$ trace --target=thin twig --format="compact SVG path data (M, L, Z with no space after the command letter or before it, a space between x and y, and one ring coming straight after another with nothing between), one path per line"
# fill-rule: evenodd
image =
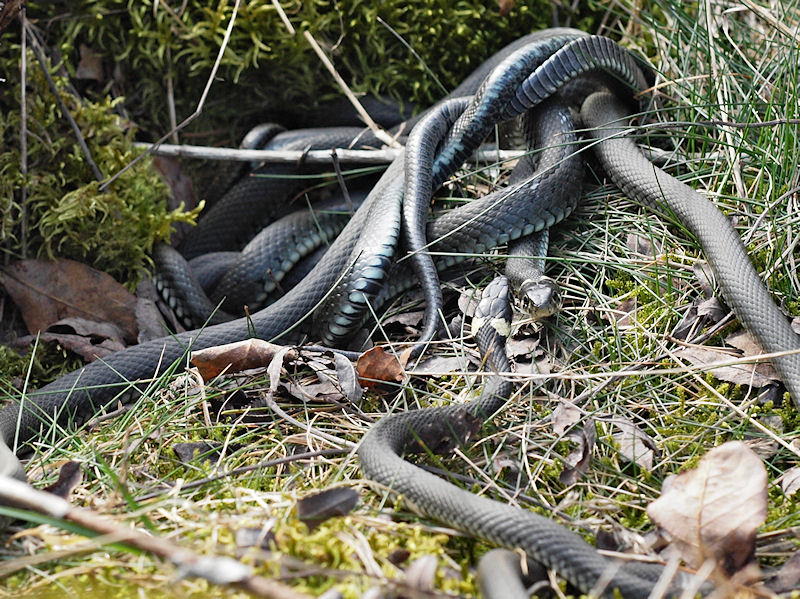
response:
M117 541L167 560L175 566L182 577L199 577L218 585L235 587L246 591L256 596L271 599L311 599L308 595L298 592L278 582L253 574L250 567L230 557L201 555L181 547L163 538L143 533L87 509L74 507L67 501L57 496L35 489L26 483L4 476L0 476L0 503L9 505L64 521L72 522L100 535L111 535Z
M360 103L336 69L330 60L308 30L304 32L304 36L323 64L332 76L364 122L375 135L379 139L385 143L390 147L399 147L398 142L390 135L377 125ZM280 4L277 0L272 0L273 5L278 13L287 30L292 36L296 35L296 30L292 25Z
M256 161L277 164L295 164L302 160L304 164L333 164L330 150L258 150L190 145L161 144L157 147L153 144L137 142L133 146L146 149L156 155L211 160L243 162ZM344 148L336 148L337 160L342 164L349 163L372 164L388 164L400 155L401 149L390 148L357 150ZM503 162L517 159L526 154L523 150L500 150L488 149L476 151L467 162Z
M174 144L179 144L180 142L177 129L177 119L174 94L173 78L171 68L167 76L167 103L170 126L173 130L172 140ZM168 64L172 67L172 61L170 47L167 45L167 56Z
M93 159L89 149L78 126L61 96L51 76L43 55L43 51L38 42L29 25L26 20L24 24L24 36L27 36L31 43L31 48L46 78L48 85L55 96L63 115L68 121L76 137L82 152L95 178L99 181L103 181L103 176Z
M146 151L134 159L111 177L99 186L102 191L121 175L162 144L167 139L185 127L201 114L206 100L220 64L221 59L228 44L230 37L238 12L240 0L236 0L233 9L232 14L216 59L201 97L195 110L191 115L163 136Z
M337 152L333 147L330 151L332 162L339 186L344 198L345 202L348 207L351 216L354 214L355 210L344 179Z
M332 63L319 45L309 31L305 31L304 36L320 59L356 110L367 126L372 130L376 137L385 143L390 147L399 147L398 142L390 135L377 125L360 103L339 74Z
M20 252L23 259L27 257L27 179L28 167L27 144L27 96L26 92L27 82L27 36L23 33L21 37L21 60L20 64L21 80L20 113L20 150L21 158L20 169L23 181L20 192ZM19 14L22 29L24 33L26 24L26 10L23 4ZM17 4L13 2L8 4Z

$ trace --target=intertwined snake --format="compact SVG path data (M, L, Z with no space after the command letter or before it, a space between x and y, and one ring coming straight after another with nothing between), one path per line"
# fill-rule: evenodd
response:
M568 214L576 181L568 179L576 162L574 130L565 100L577 107L594 141L592 147L610 178L628 195L648 206L668 208L697 237L714 271L725 299L769 354L796 403L800 402L800 355L800 342L758 277L739 238L727 219L706 199L650 164L627 137L627 104L601 88L607 86L627 97L648 87L643 63L608 40L569 30L556 30L533 35L515 44L480 75L485 81L477 90L462 90L426 114L411 134L408 150L388 168L347 226L312 272L285 296L247 321L238 320L142 344L125 350L68 375L0 410L0 473L25 477L22 468L10 447L19 448L51 424L80 423L116 399L130 400L146 383L138 382L162 373L190 349L226 343L255 335L267 339L292 339L313 314L316 337L335 345L363 320L365 311L380 295L398 253L402 211L406 210L405 249L411 253L428 299L424 342L434 335L440 302L436 271L425 249L482 251L548 227ZM600 591L610 597L615 589L625 597L647 597L661 573L659 567L612 564L576 535L546 519L464 492L414 468L399 455L415 440L436 438L443 418L456 430L463 417L486 417L497 411L508 397L507 381L494 376L473 405L412 412L383 419L367 434L359 452L365 476L408 497L422 512L503 546L521 547L586 593L601 580L607 581ZM429 198L499 122L533 111L533 136L557 158L540 157L537 173L514 187L514 193L502 192L431 222L424 233ZM496 371L509 370L500 349L486 349ZM482 329L484 347L493 347L503 331Z

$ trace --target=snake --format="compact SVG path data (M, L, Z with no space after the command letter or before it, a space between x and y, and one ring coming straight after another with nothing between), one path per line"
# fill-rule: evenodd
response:
M386 279L386 266L394 261L400 236L407 167L416 168L421 160L430 161L413 208L424 216L402 231L425 230L420 248L405 240L405 250L422 257L419 268L429 268L427 249L484 251L551 226L568 214L562 195L552 202L553 210L539 211L538 202L501 201L514 195L500 193L488 203L474 202L425 224L430 197L498 123L533 111L536 133L544 139L552 133L561 139L544 143L563 157L553 165L540 156L534 187L553 187L561 193L570 181L554 176L580 160L564 137L574 134L570 115L557 98L583 75L612 74L601 78L614 92L642 92L649 83L641 60L602 37L560 32L518 43L491 66L475 94L454 95L418 121L442 134L429 148L402 152L383 174L362 205L312 271L291 291L247 320L240 319L152 341L126 349L68 374L0 410L0 473L25 478L15 452L53 423L64 428L79 424L114 401L130 401L147 391L150 380L182 364L188 351L255 336L287 342L297 339L324 302L333 301L327 328L333 339L340 339L339 331L357 320L355 304L369 305ZM617 568L578 536L549 519L482 498L421 475L401 454L409 448L410 437L430 440L438 417L446 417L455 429L470 416L481 421L503 407L510 390L508 381L501 376L489 376L478 400L469 405L408 412L383 418L369 430L358 451L364 476L407 497L424 513L500 545L522 548L580 589L588 592L601 580L609 581L603 593L610 597L615 591L627 598L646 597L662 573L658 567L626 564ZM645 205L665 207L675 213L699 241L717 275L723 296L768 352L781 353L773 361L796 402L800 396L799 341L757 275L736 232L712 204L647 161L625 135L630 105L605 92L591 94L581 107L582 120L594 138L593 149L610 178L629 195ZM508 371L501 344L506 333L488 322L476 328L493 372ZM438 307L426 307L426 335L434 334ZM505 284L483 293L504 300ZM441 128L435 123L443 117L449 124Z

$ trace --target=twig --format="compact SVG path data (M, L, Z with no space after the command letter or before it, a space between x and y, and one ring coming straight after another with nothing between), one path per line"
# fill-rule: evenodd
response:
M196 108L192 114L163 136L146 151L134 159L111 177L99 186L102 191L121 175L133 166L159 146L167 139L190 123L201 114L206 100L220 64L221 59L228 44L230 37L238 12L240 0L236 0L233 9L232 14L216 59L203 92Z
M333 147L330 151L332 162L339 186L349 210L351 216L354 214L355 210L344 179L337 152Z
M31 43L31 48L46 78L48 85L55 96L63 115L68 121L76 137L82 152L95 178L99 181L103 181L103 176L93 159L86 143L78 126L61 96L51 76L38 41L33 34L27 21L24 24L24 31L23 36L29 36Z
M180 143L177 128L177 119L174 95L173 76L170 68L167 78L167 103L170 126L172 127L173 132L172 139L173 143L178 144ZM170 47L167 45L167 57L168 63L171 67L172 63Z
M298 592L278 582L253 574L250 567L230 557L201 555L181 547L165 539L140 532L84 508L73 507L69 502L55 495L37 490L28 484L6 476L0 476L0 503L77 524L99 535L112 535L114 540L170 561L178 570L182 577L199 577L218 585L235 587L246 591L256 596L271 599L311 599L308 595Z
M356 447L355 443L315 429L310 425L301 422L291 416L280 407L275 400L271 392L266 392L261 394L261 401L281 418L290 424L304 431L309 435L339 445L343 447L352 449Z
M390 147L398 147L399 145L396 140L377 125L360 103L339 74L332 63L313 37L309 31L305 31L304 36L329 72L333 77L366 125L371 129L376 136Z
M23 181L20 192L20 252L23 259L27 257L27 176L28 171L27 142L27 95L26 91L27 83L27 37L24 33L26 22L26 10L23 5L19 14L23 34L21 36L21 60L20 64L21 82L20 111L20 152L21 156L20 169ZM17 4L16 2L11 2L4 7L3 12L7 6ZM0 30L3 29L1 19L0 20Z
M133 146L150 150L155 155L213 160L243 162L256 161L279 164L295 164L301 160L306 164L332 164L331 150L257 150L188 145L161 144L157 147L153 144L137 142ZM401 149L391 148L364 150L342 149L336 148L337 160L342 164L350 163L371 164L389 164L400 154ZM475 162L500 162L513 160L525 155L526 151L516 150L499 150L489 149L476 151L468 161Z
M348 99L369 129L382 141L390 147L398 147L399 145L395 139L376 124L349 88L344 80L339 74L330 60L308 30L304 32L304 36L325 67L330 73ZM289 20L278 0L272 0L273 5L287 29L292 36L296 35L296 31Z

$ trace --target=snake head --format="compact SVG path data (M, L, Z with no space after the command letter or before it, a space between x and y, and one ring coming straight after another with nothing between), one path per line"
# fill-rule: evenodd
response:
M548 317L556 313L561 308L561 295L558 285L549 277L543 275L534 280L530 279L524 281L519 289L518 297L522 305L523 310L529 313L534 320L537 320Z

